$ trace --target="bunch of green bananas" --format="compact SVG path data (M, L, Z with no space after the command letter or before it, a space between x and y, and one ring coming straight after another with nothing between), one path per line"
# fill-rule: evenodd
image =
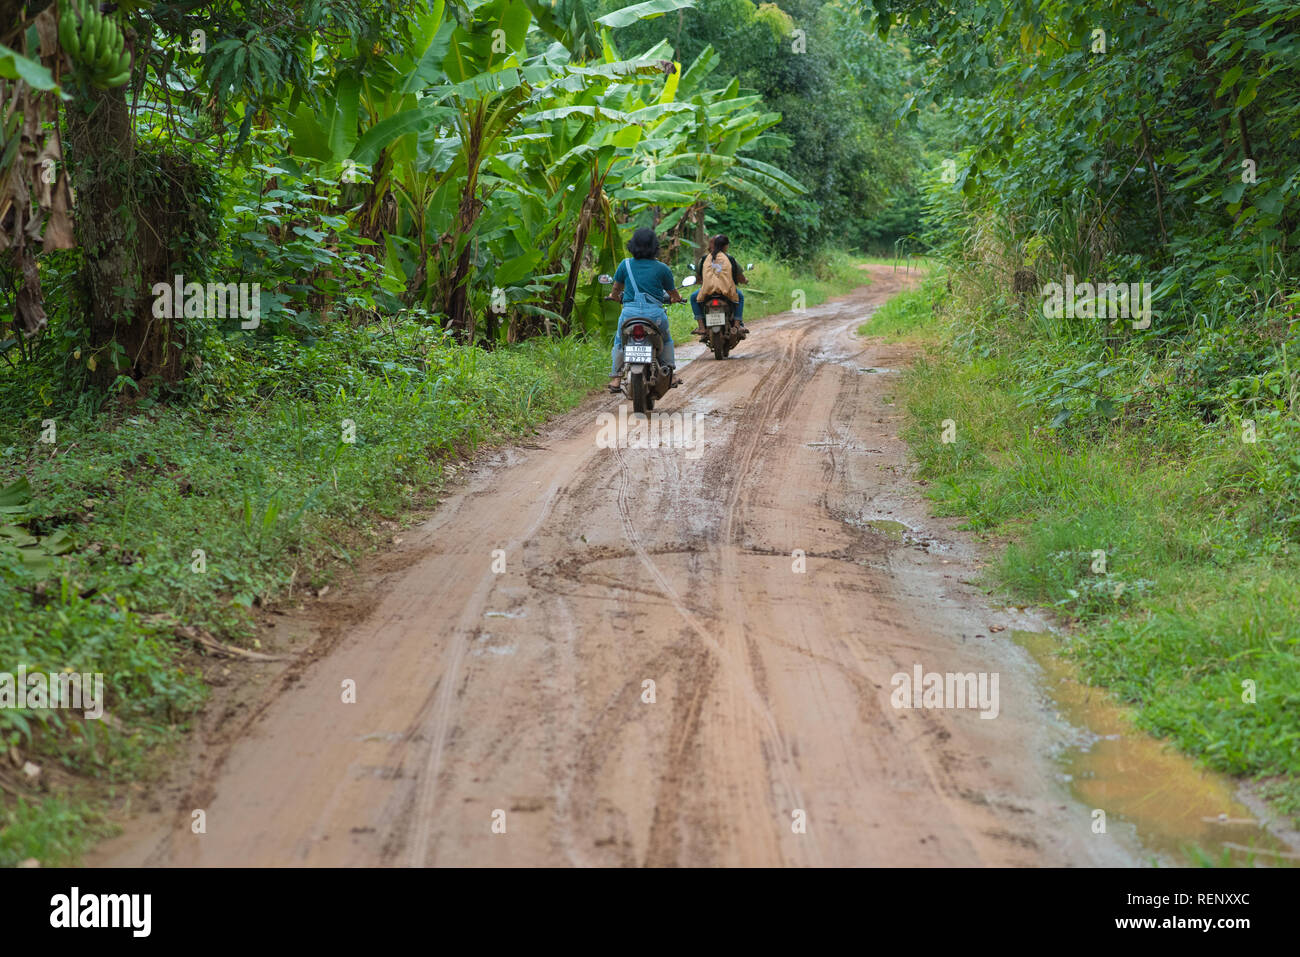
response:
M131 53L124 49L125 38L122 32L112 20L102 14L90 0L63 0L63 11L59 23L59 37L61 45L80 72L96 87L106 89L120 86L130 79Z

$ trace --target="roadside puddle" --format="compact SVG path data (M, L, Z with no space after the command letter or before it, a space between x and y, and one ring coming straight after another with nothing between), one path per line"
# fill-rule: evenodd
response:
M1045 632L1012 631L1013 639L1030 653L1046 674L1046 688L1062 717L1086 736L1084 743L1071 746L1057 758L1073 793L1089 809L1104 809L1109 827L1118 819L1133 825L1144 848L1173 865L1294 865L1290 849L1259 824L1254 814L1236 798L1236 787L1232 779L1202 767L1169 745L1132 727L1125 710L1105 690L1087 685L1078 679L1073 664L1054 653L1058 638Z
M910 531L909 527L902 522L886 519L861 519L851 523L861 527L869 528L887 537L896 542L903 542L905 533Z
M850 518L844 520L853 527L869 529L894 543L917 548L930 553L945 553L951 550L950 545L932 537L919 532L911 526L899 521L883 518Z

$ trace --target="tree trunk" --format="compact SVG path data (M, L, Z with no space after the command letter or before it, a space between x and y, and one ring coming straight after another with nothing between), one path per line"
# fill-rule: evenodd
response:
M695 261L697 261L708 252L708 239L705 227L705 205L701 202L695 209L695 242L696 246Z
M171 277L146 277L141 274L142 255L140 230L154 228L142 217L133 187L134 141L125 94L126 86L108 90L89 89L69 104L65 112L70 151L69 163L76 203L74 220L76 238L84 253L79 278L87 319L87 353L96 366L91 372L92 383L105 387L122 373L139 379L157 376L171 382L180 376L180 351L172 339L172 320L154 318L145 282L170 281ZM116 355L115 343L120 346L124 354Z
M378 245L367 248L374 259L382 261L386 253L384 234L396 231L397 205L388 184L392 163L386 151L381 150L372 169L372 181L366 188L365 197L356 217L359 235L373 241Z
M561 334L570 328L570 321L575 302L576 290L585 246L590 226L599 202L601 191L601 182L593 168L589 192L582 207L573 246L570 267L561 308L562 323Z
M469 278L472 262L470 241L466 238L464 248L456 259L445 297L449 328L455 331L462 341L473 342L473 331L469 306ZM466 181L458 210L456 240L469 236L483 206L476 196L481 126L475 125L471 130L470 141L467 145Z
M1162 245L1168 246L1169 241L1165 222L1160 181L1157 171L1148 127L1144 114L1139 113L1139 117L1144 148L1153 179L1159 224L1162 238Z

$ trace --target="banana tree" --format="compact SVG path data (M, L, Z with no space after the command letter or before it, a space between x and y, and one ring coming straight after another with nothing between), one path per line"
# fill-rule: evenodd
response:
M665 14L694 6L695 0L648 0L621 8L599 17L592 17L592 9L596 4L581 0L530 0L530 5L539 29L562 44L571 56L581 62L600 57L607 44L608 30L626 26L643 19L653 19Z
M424 288L429 256L429 211L441 174L431 169L424 144L454 112L425 93L446 79L441 65L450 48L457 22L449 17L444 0L437 0L409 24L410 43L387 49L360 49L347 44L330 57L323 48L315 55L316 84L328 93L312 101L300 96L290 102L288 126L292 133L291 148L296 157L310 157L334 168L344 183L356 182L364 193L354 216L361 234L383 244L390 273L406 282L409 301ZM417 252L403 259L402 247L408 238ZM407 277L404 262L412 263Z
M564 287L558 301L558 313L548 313L564 331L569 325L575 304L577 284L593 222L614 223L604 185L615 165L630 158L629 148L639 134L636 118L610 105L622 97L609 95L611 90L648 83L676 69L669 59L617 60L609 47L602 62L586 65L567 64L563 47L554 47L524 62L518 71L522 85L532 90L527 101L530 111L499 110L493 115L501 121L491 132L508 127L512 131L507 138L492 138L492 145L501 147L485 160L480 174L483 193L524 191L543 194L547 220L542 229L524 237L520 248L494 250L510 279L516 278L521 259L542 267L548 276L566 270ZM482 235L477 217L472 225L463 218L455 224L458 234ZM543 277L533 276L527 292L534 295ZM539 235L547 239L546 253L537 255ZM490 214L483 225L495 222Z
M646 89L677 73L677 65L661 56L648 55L632 60L619 60L608 42L598 64L569 68L564 78L552 84L552 88L570 86L573 78L582 81L564 106L532 115L525 122L549 119L551 134L545 142L546 155L533 167L548 170L557 182L555 210L558 216L555 240L549 252L550 260L557 263L561 249L567 254L568 269L560 304L561 321L568 326L575 306L578 283L593 225L601 227L597 247L604 252L616 246L616 225L608 189L619 187L634 172L635 150L647 118L644 112Z
M580 275L592 249L603 267L620 254L615 203L634 214L652 206L671 210L666 222L671 228L727 185L773 202L800 189L791 179L742 155L780 116L755 109L757 97L741 95L735 82L714 91L703 86L719 57L709 49L683 73L665 42L628 61L619 57L609 30L636 19L679 9L691 0L650 0L591 21L600 43L578 42L557 26L554 10L538 13L538 0L486 0L457 8L454 17L439 0L411 25L411 46L397 51L345 50L324 86L333 93L316 104L294 105L294 152L330 162L370 167L369 189L355 214L364 232L382 241L388 269L406 280L409 302L417 297L446 314L448 325L468 340L475 335L471 298L492 287L496 313L502 295L513 310L568 328L577 309ZM562 39L529 57L525 53L525 37L540 29ZM582 312L597 317L603 313L594 284ZM582 45L581 59L575 63L572 47Z
M763 99L758 94L743 94L735 78L724 87L709 89L704 84L719 63L718 53L709 45L683 74L676 93L693 106L691 112L666 114L655 134L662 137L687 136L690 146L658 155L655 172L672 174L691 183L692 201L671 212L660 225L671 230L674 250L686 222L695 221L697 254L703 253L705 209L728 190L746 194L771 209L778 209L781 202L805 192L807 188L778 168L744 154L761 145L775 145L781 138L765 132L782 120L779 113L759 110Z

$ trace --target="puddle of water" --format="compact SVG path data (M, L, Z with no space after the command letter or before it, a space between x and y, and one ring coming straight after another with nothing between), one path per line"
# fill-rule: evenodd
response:
M881 374L892 373L897 373L898 370L886 368L870 367L859 367L857 371L860 373L877 373Z
M1168 745L1133 728L1126 711L1105 691L1079 682L1072 664L1054 654L1057 639L1049 633L1012 631L1013 639L1030 653L1047 675L1047 691L1069 724L1088 732L1089 743L1072 747L1059 758L1075 796L1090 809L1104 809L1108 822L1118 818L1133 825L1143 846L1181 865L1202 863L1187 850L1195 846L1216 863L1221 862L1226 844L1287 854L1290 850L1256 822L1255 815L1236 798L1232 779L1206 769ZM1256 864L1291 863L1266 852L1253 857ZM1248 864L1248 852L1228 847L1233 864Z
M526 612L522 611L488 611L484 613L484 617L491 617L513 619L526 617Z
M953 550L951 545L923 533L919 533L905 523L890 519L880 518L847 518L846 523L855 527L870 529L886 537L892 542L911 547L915 547L930 553L949 553Z
M856 527L869 528L886 536L893 541L901 543L904 539L904 534L910 531L909 527L903 523L894 520L875 518L877 519L852 519L848 522Z

